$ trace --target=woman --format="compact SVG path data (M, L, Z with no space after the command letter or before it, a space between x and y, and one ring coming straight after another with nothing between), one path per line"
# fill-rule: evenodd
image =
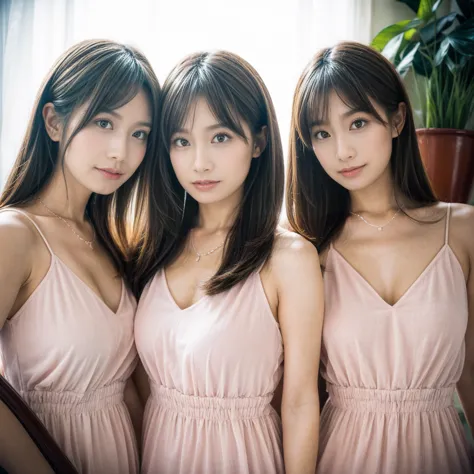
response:
M175 67L166 81L163 90L159 160L155 175L151 175L149 226L141 234L134 271L134 287L141 296L135 324L136 345L146 371L141 386L146 386L149 377L151 388L144 421L143 473L204 474L243 473L314 473L317 451L319 412L318 408L317 375L322 318L322 281L317 253L313 246L294 234L276 229L283 196L283 159L277 123L269 94L255 70L241 58L228 52L191 54ZM281 420L269 403L283 373L283 346L284 350L284 388Z
M453 403L453 391L457 388L472 427L474 420L474 276L471 270L474 263L474 210L466 205L440 203L432 192L420 158L411 108L402 81L391 64L371 48L355 43L342 43L318 53L303 72L296 89L293 108L287 207L290 225L319 249L324 267L325 321L321 362L329 397L322 413L318 473L396 473L431 474L471 472L467 443Z
M131 422L131 416L140 430L141 405L130 376L136 364L137 356L133 336L133 329L136 301L122 278L127 240L126 218L136 203L138 216L144 198L138 185L155 153L156 136L153 126L157 118L159 84L146 58L135 49L114 42L93 40L76 44L62 56L51 70L40 90L23 144L0 200L0 346L6 378L43 422L56 441L81 473L133 473L138 471L137 445Z

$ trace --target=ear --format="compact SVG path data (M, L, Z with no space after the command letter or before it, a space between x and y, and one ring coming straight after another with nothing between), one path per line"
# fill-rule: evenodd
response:
M399 136L403 129L405 124L406 114L406 104L402 101L398 106L398 110L394 113L391 121L392 123L392 138L395 138Z
M258 134L256 134L254 142L254 148L253 146L252 156L253 158L257 158L262 154L265 149L267 145L267 139L268 131L267 126L263 126Z
M62 123L52 103L46 103L43 108L42 113L43 118L45 125L46 130L48 134L52 141L59 142L62 134Z

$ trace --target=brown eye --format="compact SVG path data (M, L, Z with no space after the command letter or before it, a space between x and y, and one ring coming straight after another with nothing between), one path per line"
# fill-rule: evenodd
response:
M358 129L360 129L364 127L367 123L367 121L362 119L356 119L352 124L353 128Z
M328 138L330 136L328 132L324 131L319 131L315 133L314 136L317 140L322 140Z

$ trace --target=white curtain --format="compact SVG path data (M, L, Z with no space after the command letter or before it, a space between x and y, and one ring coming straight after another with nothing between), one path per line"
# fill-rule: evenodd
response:
M0 146L0 189L14 161L26 128L36 94L43 78L57 57L70 45L87 38L108 38L137 46L147 55L162 83L175 63L189 52L212 49L227 49L240 55L247 60L258 70L270 91L277 111L285 151L287 142L293 90L304 66L318 49L340 40L356 40L368 43L370 39L372 8L370 0L117 0L0 0Z

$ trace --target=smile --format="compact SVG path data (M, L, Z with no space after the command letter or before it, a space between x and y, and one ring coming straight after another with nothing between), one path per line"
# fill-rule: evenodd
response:
M363 166L347 168L344 169L339 171L339 173L343 175L345 177L354 177L358 175L362 170L365 166L366 165L361 165Z
M221 181L203 180L197 180L199 181L195 181L192 183L198 190L203 191L207 191L212 189L216 187L220 182Z
M108 179L115 180L120 179L123 174L123 173L117 170L109 168L96 168L96 170L100 172L104 177Z

